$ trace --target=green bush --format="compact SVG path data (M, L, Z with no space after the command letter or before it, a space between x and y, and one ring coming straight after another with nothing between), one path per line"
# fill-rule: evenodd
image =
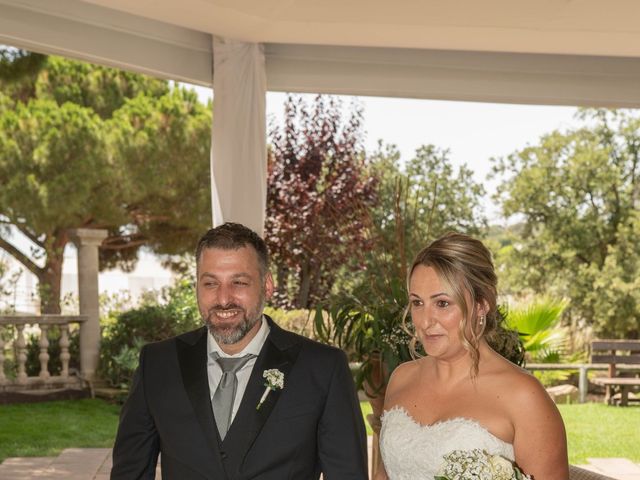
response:
M315 339L313 328L314 318L314 312L304 309L288 310L266 306L264 310L264 313L272 318L280 327L294 332L307 337Z
M137 308L123 312L112 313L108 318L103 319L102 338L99 371L101 377L115 387L127 387L137 366L139 352L144 344L163 340L199 327L202 323L198 310L193 285L190 281L183 279L164 291L160 300L147 299L146 303Z

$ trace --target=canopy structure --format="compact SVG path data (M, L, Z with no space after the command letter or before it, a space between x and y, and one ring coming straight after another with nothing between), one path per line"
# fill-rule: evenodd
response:
M319 2L308 0L61 0L0 0L0 42L41 52L54 53L170 79L214 87L216 103L228 105L216 110L212 167L215 215L220 219L242 221L261 231L264 212L264 166L264 90L517 103L619 107L639 107L640 99L640 3L635 0L590 0L519 2L508 0L462 0L454 3L437 0L359 0ZM253 55L230 55L227 62L218 62L222 45L254 45ZM242 73L243 84L217 88L216 79L224 69ZM241 177L246 189L232 189ZM246 198L247 185L257 194ZM246 212L260 212L257 218Z

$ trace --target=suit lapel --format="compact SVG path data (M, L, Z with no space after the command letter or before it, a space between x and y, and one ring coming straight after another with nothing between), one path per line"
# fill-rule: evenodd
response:
M254 366L246 389L238 411L223 443L223 449L230 455L226 464L230 467L227 472L237 472L243 460L269 417L281 394L282 390L270 391L260 409L256 408L265 390L263 372L269 369L277 369L284 374L284 386L286 390L288 375L297 357L300 345L292 335L276 326L271 319L267 317L271 329L270 333Z
M213 460L219 467L219 471L224 471L219 449L219 437L211 405L210 395L208 383L207 362L207 341L206 326L194 332L194 337L183 340L178 340L177 347L178 359L185 389L192 405L193 409L203 431L210 449L213 453Z

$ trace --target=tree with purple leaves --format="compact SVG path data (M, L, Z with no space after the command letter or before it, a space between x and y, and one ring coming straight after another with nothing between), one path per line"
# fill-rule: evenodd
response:
M367 210L376 205L377 179L372 175L362 145L362 109L352 105L347 121L343 121L341 103L334 97L318 95L310 107L299 97L289 96L285 105L284 126L271 131L272 146L269 155L266 237L276 270L277 291L272 301L275 305L308 308L328 295L339 272L352 258L354 252L370 248Z

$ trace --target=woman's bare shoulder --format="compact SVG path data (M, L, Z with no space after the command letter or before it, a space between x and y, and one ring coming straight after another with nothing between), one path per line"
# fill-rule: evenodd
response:
M556 410L554 403L539 380L532 374L524 369L507 361L508 365L504 366L500 375L499 384L503 386L501 390L503 394L504 405L512 414L512 418L516 419L525 416L531 417L539 415L544 416L551 410Z
M419 359L403 363L395 368L390 377L387 387L385 405L386 407L388 401L407 388L414 384L420 373L421 363L425 361L425 359Z
M411 380L418 374L420 367L420 363L425 359L418 359L403 363L394 369L390 378L389 382L389 386L396 384L401 385L406 382Z
M505 400L507 404L517 405L516 411L522 412L522 402L541 402L546 403L549 397L544 388L535 376L523 368L498 355L485 365L485 377L488 381L488 386L494 391L499 393L499 396Z

